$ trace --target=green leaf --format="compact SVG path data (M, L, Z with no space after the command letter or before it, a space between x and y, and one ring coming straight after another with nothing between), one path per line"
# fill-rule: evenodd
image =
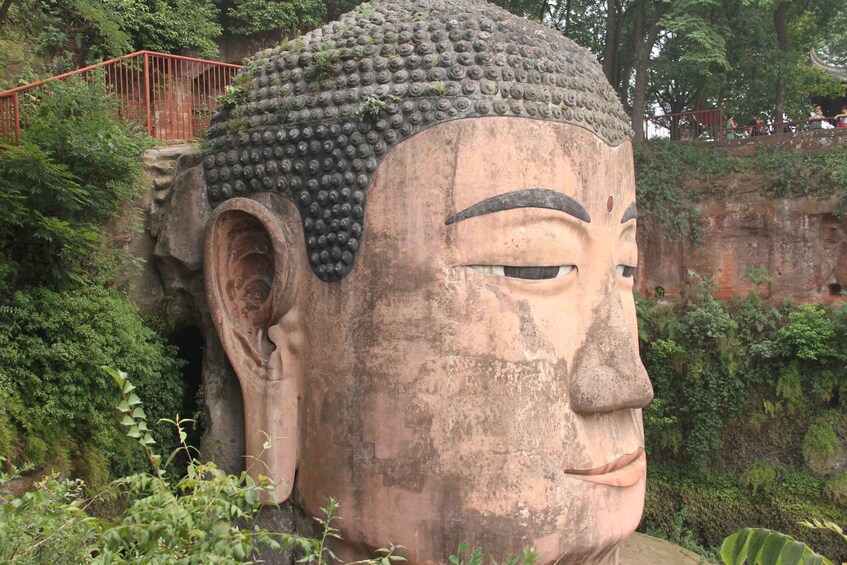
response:
M804 543L796 541L790 541L784 548L780 557L780 563L787 565L799 565L802 561L806 550L806 546Z
M138 419L142 419L146 418L143 408L139 406L135 407L132 412L132 417Z
M720 554L726 565L742 565L746 556L745 552L750 529L746 528L725 538L721 546Z
M131 418L129 414L125 414L123 420L122 418L121 424L125 426L133 426L135 423L133 419Z
M131 406L135 406L142 403L141 399L134 393L131 393L127 399L127 403Z
M740 565L746 563L750 565L831 565L828 559L811 551L806 544L795 540L784 534L763 528L750 529L746 528L725 538L720 551L721 557L726 565Z
M760 555L762 547L770 532L766 529L757 528L752 533L749 538L747 554L750 556L750 561L754 562Z
M125 394L129 394L133 391L136 390L136 386L131 383L131 382L127 380L124 384L123 389L123 393Z
M776 532L771 531L763 546L760 561L764 565L775 565L779 562L779 558L783 548L788 543L788 539L786 535Z

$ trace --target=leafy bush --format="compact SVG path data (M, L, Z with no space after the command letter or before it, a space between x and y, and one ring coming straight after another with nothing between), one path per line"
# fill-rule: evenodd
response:
M834 475L828 480L824 491L828 499L836 504L847 507L847 473L843 472Z
M847 547L842 540L824 531L807 531L800 525L801 521L813 519L843 524L847 522L847 506L832 503L823 496L824 479L795 470L787 473L783 468L769 497L751 496L748 491L740 486L736 475L714 471L694 479L680 469L661 464L654 458L650 464L644 514L640 528L649 531L690 531L695 542L707 548L718 548L726 537L744 527L762 527L783 532L795 538L804 540L818 552L835 560L847 561ZM681 523L676 523L682 514Z
M82 481L58 481L55 476L36 484L36 489L19 497L4 491L5 477L0 476L0 562L18 565L38 565L49 562L59 565L85 563L99 565L145 563L180 564L219 563L253 563L263 549L293 548L302 556L297 562L321 565L337 560L326 542L341 538L333 524L339 504L330 498L324 509L324 518L315 518L323 530L320 539L269 531L256 525L256 519L275 486L267 477L257 482L245 471L238 476L225 474L212 463L202 463L196 459L196 450L186 444L185 420L166 420L176 430L180 443L165 463L154 450L155 442L147 425L147 416L136 388L125 373L104 367L106 373L119 385L122 399L118 406L128 437L137 439L136 449L146 457L150 470L117 479L105 490L87 500L83 498L85 491ZM391 545L377 550L376 558L358 561L351 565L386 565L406 560L395 553L403 547ZM99 499L121 499L122 509L114 517L94 517L85 512ZM186 473L173 481L166 478L166 468L181 453L187 460ZM265 449L273 448L269 440Z
M808 533L797 529L797 522L809 517L847 524L847 513L837 494L842 483L806 471L805 460L820 472L831 473L847 438L847 357L847 309L804 305L767 305L756 293L727 302L715 301L707 284L672 308L643 301L636 307L642 332L641 354L654 385L655 399L644 411L645 435L650 464L643 528L652 531L691 533L692 542L715 549L725 537L742 527L759 526L781 531L807 541L823 554L847 560L847 548L820 532ZM683 515L683 525L673 524L674 517Z
M737 327L722 304L711 297L711 287L704 285L693 302L678 308L676 317L652 328L653 342L644 348L645 363L652 380L663 418L664 426L660 433L653 437L654 413L649 412L647 437L652 453L657 453L670 446L675 455L678 448L683 447L685 459L696 469L704 470L713 454L721 446L723 428L737 413L740 407L738 400L746 395L745 384L741 377L737 359L740 349L736 333ZM674 423L668 422L667 417L674 417Z
M789 152L773 151L761 146L752 159L752 166L766 175L771 182L773 192L779 196L803 196L810 195L824 197L835 195L844 196L847 191L847 148L839 147L823 152Z
M750 490L753 495L760 494L769 495L773 492L777 478L777 472L775 467L769 462L761 461L755 463L746 470L740 477L740 485Z
M637 204L640 218L646 219L645 228L657 229L662 234L672 239L690 238L697 243L700 237L699 214L696 207L705 189L713 188L715 179L738 169L738 161L732 158L722 157L692 144L680 144L662 140L640 144L635 153ZM692 178L705 184L698 190L692 190L689 184Z
M47 480L36 484L36 489L17 497L3 491L4 481L0 477L0 559L3 563L71 565L85 564L92 554L96 528L96 520L85 513L81 503L84 499L85 485L81 480L60 480L54 475Z
M174 350L144 324L137 307L118 291L97 287L84 287L79 289L59 292L41 288L15 293L9 307L0 312L0 379L6 397L0 396L0 439L3 419L15 440L5 444L0 440L0 454L18 463L51 464L68 470L73 462L84 467L73 469L95 483L102 483L111 473L127 473L143 462L113 420L113 385L98 367L105 364L117 364L128 367L142 394L149 399L154 418L173 416L183 404L184 388ZM169 446L172 439L160 434L159 442Z
M101 246L103 221L115 215L124 203L138 194L137 176L142 167L140 155L149 144L148 138L114 121L113 101L104 96L105 87L101 78L87 83L81 80L53 84L49 95L39 99L27 121L20 147L6 147L0 156L0 292L43 284L56 288L84 280L90 271L93 253Z
M803 439L802 447L804 459L809 468L819 474L827 474L835 460L840 454L841 448L834 428L827 421L816 421L809 427Z

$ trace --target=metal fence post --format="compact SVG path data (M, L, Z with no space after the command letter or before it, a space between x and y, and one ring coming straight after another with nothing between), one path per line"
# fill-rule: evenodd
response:
M144 51L144 65L145 87L145 97L146 117L147 133L150 137L153 135L152 130L150 96L150 85L149 62L148 52Z
M15 142L18 143L20 139L20 125L19 106L19 102L18 93L15 91L13 99L14 110L15 130Z

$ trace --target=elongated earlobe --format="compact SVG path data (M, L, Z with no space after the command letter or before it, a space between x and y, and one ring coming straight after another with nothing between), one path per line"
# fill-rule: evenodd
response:
M247 469L253 476L268 475L277 482L275 501L280 502L288 498L292 490L298 460L299 438L299 420L298 405L302 380L301 367L302 339L297 304L298 263L293 260L293 235L268 209L253 200L238 198L227 202L218 208L212 217L205 241L205 274L208 299L217 331L229 359L238 377L244 400Z

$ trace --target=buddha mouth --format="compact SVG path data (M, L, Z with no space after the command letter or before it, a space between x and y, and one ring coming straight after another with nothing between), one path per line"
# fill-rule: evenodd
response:
M643 448L638 448L634 453L624 455L612 462L596 468L584 470L572 469L566 469L565 473L578 480L616 487L628 487L637 483L646 473L646 455Z

